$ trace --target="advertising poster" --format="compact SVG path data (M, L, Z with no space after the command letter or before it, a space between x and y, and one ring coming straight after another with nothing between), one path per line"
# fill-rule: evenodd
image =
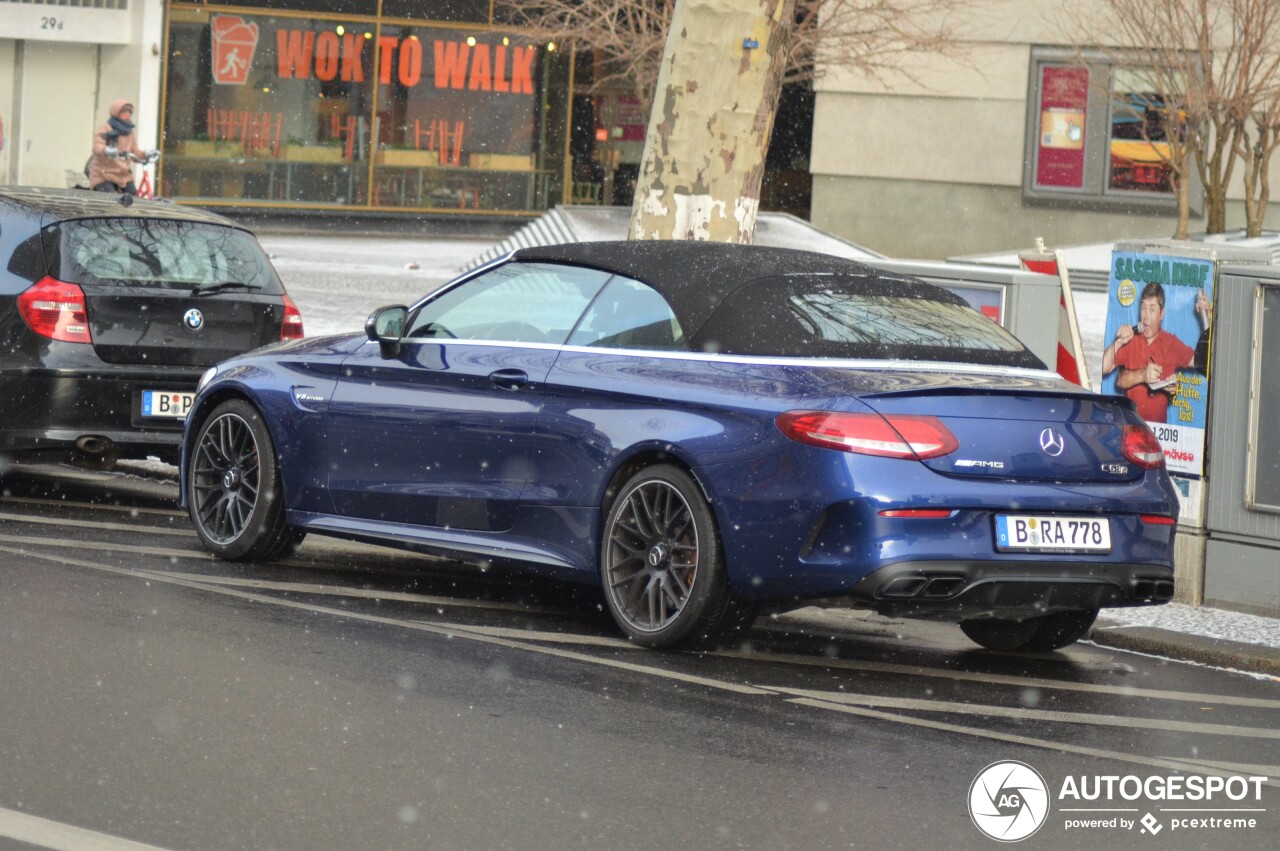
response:
M1208 260L1140 253L1113 252L1102 368L1104 393L1125 395L1135 402L1139 415L1149 424L1164 449L1168 469L1173 474L1195 480L1202 476L1208 401L1208 362L1214 264ZM1179 488L1187 495L1186 481Z
M1049 66L1042 69L1041 88L1041 112L1036 157L1036 186L1058 189L1082 189L1084 185L1085 155L1085 120L1088 97L1088 70L1083 68Z

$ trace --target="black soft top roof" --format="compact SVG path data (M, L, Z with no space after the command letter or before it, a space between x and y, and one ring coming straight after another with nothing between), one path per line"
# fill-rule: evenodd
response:
M195 222L239 228L243 227L224 217L198 209L168 203L136 199L128 206L121 204L117 194L82 190L51 189L35 187L7 186L0 188L0 201L5 201L48 217L46 224L62 221L86 218L154 218Z
M919 281L831 255L782 248L681 240L640 240L577 243L525 248L516 251L514 257L519 260L557 262L586 266L626 276L650 285L666 299L687 331L696 332L726 297L745 284L759 279L799 274L827 274L899 282L912 282L934 289ZM938 288L938 297L950 300L950 294Z

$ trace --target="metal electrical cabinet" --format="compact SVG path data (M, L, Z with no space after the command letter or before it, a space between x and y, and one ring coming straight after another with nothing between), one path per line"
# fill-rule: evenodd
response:
M1209 438L1209 464L1206 523L1204 602L1210 604L1280 617L1280 268L1220 265L1215 303Z

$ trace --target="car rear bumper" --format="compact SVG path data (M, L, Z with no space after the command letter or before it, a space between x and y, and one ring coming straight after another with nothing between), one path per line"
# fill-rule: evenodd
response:
M181 419L143 418L141 408L142 390L194 392L201 371L155 369L118 371L12 370L0 372L0 398L6 399L7 415L0 424L0 451L11 453L89 451L91 455L107 451L126 455L153 454L176 459L184 425Z
M887 615L934 618L953 621L991 617L1018 619L1060 611L1159 604L1170 601L1174 592L1173 568L1153 564L1054 562L931 561L898 563L870 572L849 593L854 600Z

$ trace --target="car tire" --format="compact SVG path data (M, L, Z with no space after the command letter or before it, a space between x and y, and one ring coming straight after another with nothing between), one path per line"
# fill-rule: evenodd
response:
M1061 649L1086 636L1098 615L1098 608L1089 610L1060 612L1037 618L1040 624L1036 634L1023 649L1037 651L1049 651Z
M966 636L985 649L1002 652L1021 651L1035 636L1039 629L1038 617L1025 620L993 619L978 619L961 621L959 625Z
M193 444L186 483L189 512L198 535L205 547L220 558L237 561L270 561L286 557L297 548L305 534L285 524L284 501L276 454L266 424L255 407L244 399L233 399L220 404L201 424Z
M618 492L618 497L606 510L600 553L600 568L605 600L616 623L634 643L656 649L711 649L733 633L750 627L757 609L739 598L731 588L714 516L697 482L684 469L665 464L646 467L632 476Z
M1020 651L1052 651L1068 646L1086 635L1098 614L1097 608L1089 610L1060 612L1019 621L1000 619L984 619L961 621L960 629L973 641L986 649L1005 652Z

